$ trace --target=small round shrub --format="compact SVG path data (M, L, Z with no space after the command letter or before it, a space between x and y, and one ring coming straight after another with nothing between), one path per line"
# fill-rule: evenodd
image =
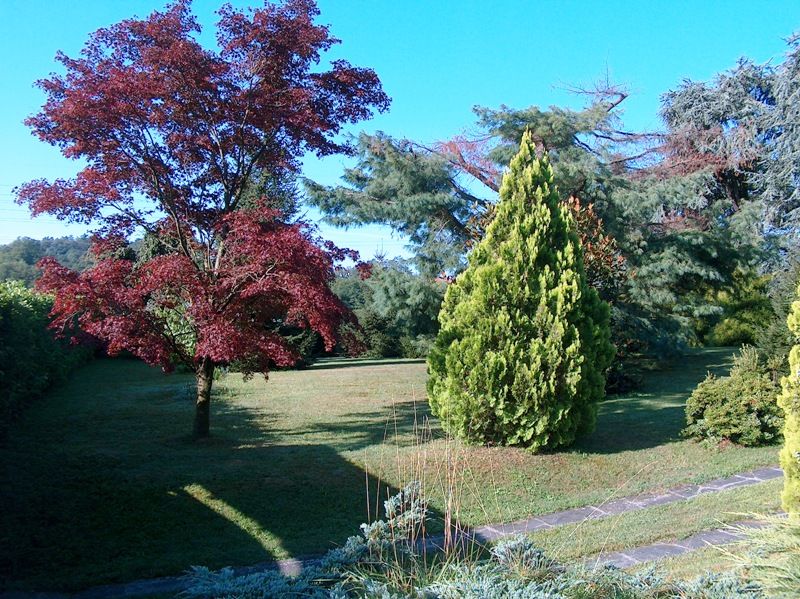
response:
M746 346L735 359L729 376L719 377L710 374L693 392L686 405L687 428L683 431L685 436L701 439L726 440L745 446L755 446L774 443L780 440L783 419L782 412L777 403L777 398L780 390L773 377L762 363L756 350Z

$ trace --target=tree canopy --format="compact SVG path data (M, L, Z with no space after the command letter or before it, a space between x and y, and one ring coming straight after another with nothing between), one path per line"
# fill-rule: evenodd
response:
M310 202L321 209L329 223L344 226L369 223L387 224L407 236L416 255L418 269L436 275L443 271L456 272L464 266L465 252L480 239L492 217L503 170L517 150L523 130L530 130L538 152L549 151L557 183L564 198L579 197L578 207L586 207L605 198L605 178L611 174L600 158L609 155L609 163L623 160L617 153L642 137L619 129L618 108L627 95L614 89L597 91L592 103L585 110L575 111L554 107L543 111L536 107L518 111L505 106L495 110L475 106L477 135L457 137L428 146L416 141L395 139L383 133L373 135L361 134L357 141L358 161L354 167L346 169L342 177L343 185L331 187L308 181L306 185Z
M45 213L95 226L93 249L97 264L80 274L46 258L40 287L56 294L53 325L62 326L76 318L83 329L106 341L111 353L127 350L149 363L169 369L181 362L195 368L199 385L195 435L207 435L211 382L215 366L237 360L247 372L267 372L271 365L290 363L294 353L274 330L276 320L313 328L333 348L339 323L349 312L328 288L335 262L351 254L320 241L309 224L290 221L271 198L252 193L254 181L281 181L299 168L299 158L308 150L323 156L351 149L336 138L343 125L367 118L390 105L375 73L337 58L327 69L319 67L322 54L338 42L325 26L314 23L319 11L312 0L290 0L243 12L225 4L218 12L217 51L204 47L196 40L200 29L187 0L179 0L143 19L129 19L91 34L78 59L59 53L57 59L65 71L37 82L47 97L42 110L25 121L39 138L87 165L72 180L32 181L18 188L18 202L28 205L34 215ZM123 250L132 232L143 231L155 245L148 259L133 261Z
M8 244L0 246L0 281L15 280L21 281L27 286L32 286L41 273L36 266L37 262L47 256L55 257L58 262L72 270L79 271L85 270L93 263L89 251L91 243L89 237L68 237L56 238L46 237L40 240L25 237L21 237Z
M800 178L800 130L796 126L799 49L795 36L783 63L760 65L746 59L709 82L684 81L662 96L662 129L655 131L631 131L624 127L622 111L628 96L623 88L604 83L592 89L574 90L588 98L583 110L558 107L499 108L475 107L476 121L470 132L444 141L397 140L385 134L359 136L357 163L345 172L341 186L307 185L310 198L332 224L384 223L407 235L421 273L456 273L465 267L467 252L481 239L495 209L500 178L524 131L530 130L537 153L548 151L562 200L572 203L586 253L586 270L592 284L612 303L615 337L620 348L634 342L654 348L699 341L698 322L702 319L712 323L726 317L716 299L738 287L742 276L751 277L772 269L796 243L797 191Z

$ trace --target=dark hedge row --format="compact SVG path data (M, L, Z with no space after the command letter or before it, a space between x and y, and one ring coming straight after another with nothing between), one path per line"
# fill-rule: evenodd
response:
M20 282L0 282L0 440L5 437L11 422L15 419L26 404L37 397L54 384L65 379L69 373L91 356L91 348L71 346L68 341L56 339L48 327L48 316L52 303L51 298L28 289Z

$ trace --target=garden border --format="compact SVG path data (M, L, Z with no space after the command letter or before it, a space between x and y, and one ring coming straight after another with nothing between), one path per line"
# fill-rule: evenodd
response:
M658 493L650 492L613 499L594 505L565 510L514 522L476 527L468 532L469 537L481 542L492 542L505 537L578 523L693 499L701 495L754 485L781 477L783 473L780 467L772 466L741 473L695 485L682 485ZM700 532L685 539L669 543L661 542L603 554L583 560L589 566L610 565L625 568L668 557L684 554L703 547L724 545L741 539L742 535L727 527ZM172 576L99 586L75 593L19 592L0 593L0 599L101 599L128 598L159 594L178 592L186 588L188 579L184 576ZM276 568L285 575L296 575L304 568L319 560L319 556L271 561L232 569L238 576ZM427 538L426 545L434 548L442 546L444 536ZM760 526L756 521L742 521L731 526L748 527Z

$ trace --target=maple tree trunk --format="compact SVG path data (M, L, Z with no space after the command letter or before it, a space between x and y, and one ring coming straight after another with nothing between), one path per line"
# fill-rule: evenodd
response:
M211 391L213 379L214 365L210 359L204 358L196 370L197 391L196 406L194 425L194 438L205 438L209 436L210 424L210 409Z

